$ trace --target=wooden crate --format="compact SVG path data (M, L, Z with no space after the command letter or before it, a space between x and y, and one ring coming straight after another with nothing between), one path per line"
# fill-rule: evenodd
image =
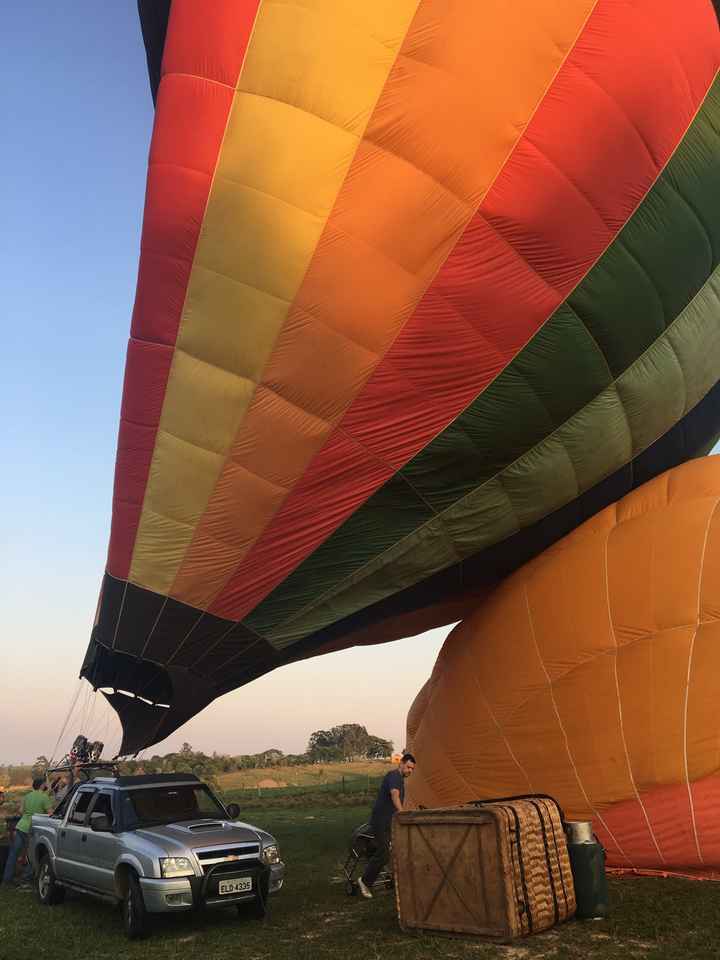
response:
M506 941L544 930L571 917L575 910L575 897L565 837L558 809L550 800L530 799L495 804L403 812L393 817L393 859L399 920L402 929L422 929L472 935Z

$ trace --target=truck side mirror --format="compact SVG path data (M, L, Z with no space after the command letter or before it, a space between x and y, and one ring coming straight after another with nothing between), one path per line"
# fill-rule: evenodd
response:
M90 819L90 828L95 832L110 832L112 828L111 820L106 814L100 813L92 813Z
M226 807L229 817L233 820L237 819L240 813L240 809L238 804L235 803L231 803Z

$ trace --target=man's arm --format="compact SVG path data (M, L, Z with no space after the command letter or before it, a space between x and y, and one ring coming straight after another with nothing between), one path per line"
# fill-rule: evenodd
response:
M390 793L391 799L396 811L401 812L403 808L402 802L400 798L400 790L397 788L391 788Z

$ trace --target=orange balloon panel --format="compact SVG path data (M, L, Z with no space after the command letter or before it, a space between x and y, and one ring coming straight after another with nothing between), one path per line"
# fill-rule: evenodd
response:
M720 456L694 460L666 473L604 510L509 578L448 636L429 680L415 699L408 718L408 742L419 762L409 788L410 803L434 806L530 792L554 794L570 819L592 819L613 866L720 878L720 504Z

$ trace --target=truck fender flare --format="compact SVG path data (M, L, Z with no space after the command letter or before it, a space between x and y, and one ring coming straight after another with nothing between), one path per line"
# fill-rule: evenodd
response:
M42 838L36 842L30 852L32 861L34 866L38 866L42 857L47 855L53 864L55 859L55 854L50 843L46 839Z
M131 854L125 853L121 858L115 867L114 874L114 885L118 896L123 899L127 890L129 870L133 870L140 879L144 876L143 868L138 858Z

